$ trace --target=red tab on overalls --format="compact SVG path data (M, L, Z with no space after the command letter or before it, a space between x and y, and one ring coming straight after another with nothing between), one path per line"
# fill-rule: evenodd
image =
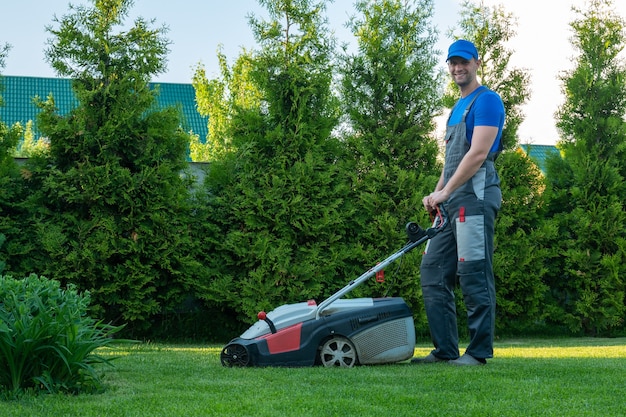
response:
M459 216L458 221L462 223L465 222L465 207L460 207L459 212ZM463 258L459 258L459 262L464 262L465 259Z

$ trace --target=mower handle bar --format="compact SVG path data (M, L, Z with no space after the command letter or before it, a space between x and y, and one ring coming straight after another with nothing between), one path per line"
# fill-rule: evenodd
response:
M367 271L356 279L350 282L344 287L332 295L327 299L320 303L316 311L316 319L319 319L321 313L335 301L343 296L392 263L434 236L440 232L445 228L449 221L448 215L442 203L437 206L435 211L431 213L433 220L432 226L425 230L421 238L410 242L399 250Z

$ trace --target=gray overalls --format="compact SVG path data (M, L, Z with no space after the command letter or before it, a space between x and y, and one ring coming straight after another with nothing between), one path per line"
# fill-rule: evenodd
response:
M501 205L501 191L494 161L499 152L491 152L477 173L463 185L453 192L445 205L450 217L449 226L428 242L421 264L421 283L426 313L434 346L433 355L443 359L454 359L459 357L457 320L454 291L457 275L467 311L470 342L465 352L477 358L493 358L496 297L493 271L494 231L494 222ZM446 127L446 151L443 182L447 183L456 170L461 160L470 148L466 135L466 117L476 98L487 89L483 88L466 107L460 123Z

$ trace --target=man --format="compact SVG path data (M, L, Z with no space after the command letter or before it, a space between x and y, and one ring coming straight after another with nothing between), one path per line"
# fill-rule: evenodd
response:
M502 148L501 137L505 116L504 106L498 94L481 85L477 79L477 71L481 62L474 44L466 40L458 40L449 47L447 62L450 75L459 88L461 97L452 110L448 119L445 139L446 151L444 167L434 192L423 198L424 207L431 213L442 202L450 217L449 225L428 242L420 267L422 292L434 348L426 358L413 358L412 363L429 363L448 362L455 365L482 365L493 356L493 343L495 327L495 287L493 271L494 222L501 205L501 192L494 162ZM459 357L458 336L454 291L457 275L466 306L470 340L463 356Z

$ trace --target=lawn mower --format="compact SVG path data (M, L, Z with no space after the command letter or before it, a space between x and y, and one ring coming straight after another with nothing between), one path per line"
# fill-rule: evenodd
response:
M441 204L433 215L433 225L425 230L413 221L406 225L408 240L406 245L319 304L313 300L279 306L268 313L258 312L259 320L238 337L230 341L222 350L220 357L222 365L227 367L272 366L298 367L320 365L327 367L352 367L356 365L383 364L403 361L413 357L415 342L415 330L412 312L402 297L341 299L349 292L373 276L380 276L385 267L439 233L448 224L448 216Z

